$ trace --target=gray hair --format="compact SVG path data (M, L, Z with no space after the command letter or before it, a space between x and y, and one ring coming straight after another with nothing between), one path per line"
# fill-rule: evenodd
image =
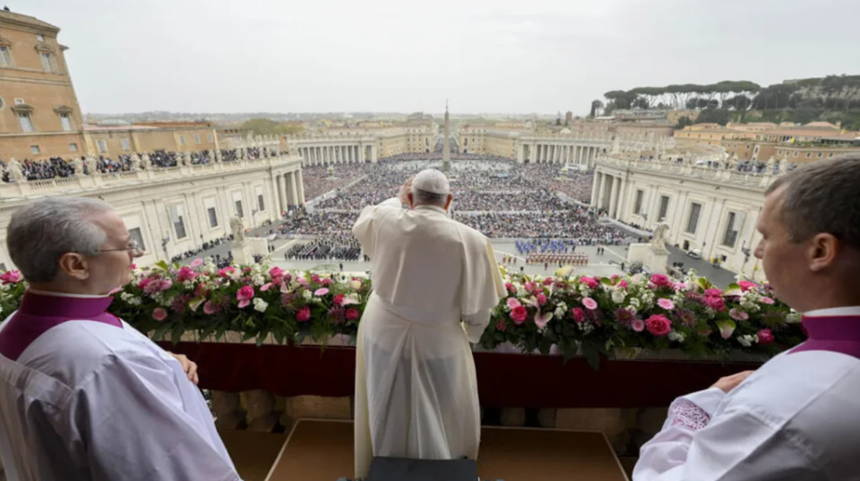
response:
M56 276L59 268L58 263L63 254L73 252L89 256L96 255L107 238L106 233L91 221L95 216L112 210L111 206L104 201L81 197L59 198L54 197L37 200L18 209L12 216L7 233L7 245L11 259L29 282L51 282Z
M785 186L785 197L780 216L788 231L792 242L802 242L820 233L829 233L838 238L840 242L855 249L860 249L860 154L851 154L808 164L794 170L778 178L767 190L768 195L780 188Z
M423 204L428 205L426 204L442 207L444 208L447 202L448 194L439 194L413 188L413 197L416 205Z

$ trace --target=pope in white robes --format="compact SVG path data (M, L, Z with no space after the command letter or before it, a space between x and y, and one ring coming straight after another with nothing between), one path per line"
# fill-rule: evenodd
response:
M427 459L477 458L480 439L480 414L475 369L470 344L478 341L489 321L491 311L506 292L489 240L477 231L449 218L446 212L452 199L447 178L438 170L424 170L401 189L401 199L391 199L379 205L365 208L353 228L365 254L371 256L373 292L360 322L357 344L355 403L355 473L357 478L366 477L372 458L376 456ZM408 202L412 209L402 208Z

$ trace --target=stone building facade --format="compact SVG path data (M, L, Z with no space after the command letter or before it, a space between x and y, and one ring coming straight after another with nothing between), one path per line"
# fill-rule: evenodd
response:
M48 180L0 184L0 239L5 239L8 223L15 209L32 198L43 196L84 196L100 198L110 203L123 218L132 235L145 249L146 254L137 261L141 266L172 258L183 252L200 249L203 243L231 234L230 218L241 217L246 228L258 227L267 221L276 221L288 207L305 203L300 157L280 155L253 160L243 160L202 165L182 165L170 168L138 170L113 174L79 175ZM13 268L5 242L0 244L0 268Z

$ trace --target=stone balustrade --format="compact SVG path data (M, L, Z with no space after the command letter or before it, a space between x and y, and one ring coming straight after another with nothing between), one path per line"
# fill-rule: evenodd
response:
M760 173L718 168L701 165L650 160L641 160L630 158L623 158L613 155L605 155L598 159L598 164L638 172L662 173L700 180L704 180L756 188L764 190L774 181L779 174ZM712 160L698 158L695 160Z

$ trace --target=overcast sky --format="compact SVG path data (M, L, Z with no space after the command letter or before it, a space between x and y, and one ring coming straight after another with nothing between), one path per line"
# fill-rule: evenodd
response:
M591 100L609 90L680 83L709 83L721 80L749 80L765 85L791 78L860 73L856 20L860 17L860 0L437 0L430 1L396 0L3 0L14 11L31 15L60 27L59 41L70 48L66 54L83 112L116 113L162 110L189 112L333 112L356 111L440 112L449 97L453 113L587 113Z

